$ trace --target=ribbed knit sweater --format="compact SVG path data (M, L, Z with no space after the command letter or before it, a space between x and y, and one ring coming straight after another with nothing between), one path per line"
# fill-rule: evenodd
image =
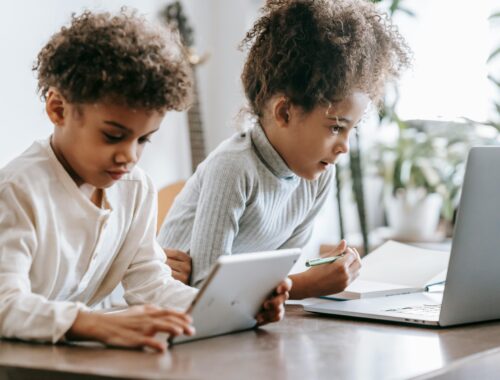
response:
M315 180L306 180L294 174L268 140L261 126L257 125L245 133L238 133L220 144L198 167L174 202L158 235L158 241L162 247L188 251L193 260L192 285L199 287L220 255L225 255L296 247L303 248L312 233L312 222L324 203L332 182L332 170L328 170Z

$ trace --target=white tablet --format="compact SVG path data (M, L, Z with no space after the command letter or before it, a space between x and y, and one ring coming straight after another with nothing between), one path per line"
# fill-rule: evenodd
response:
M252 328L256 326L256 321L255 317L259 311L263 302L273 291L280 282L285 278L300 255L301 249L287 249L274 251L239 254L220 257L187 311L191 315L196 332L194 336L179 336L170 340L171 343L180 343Z

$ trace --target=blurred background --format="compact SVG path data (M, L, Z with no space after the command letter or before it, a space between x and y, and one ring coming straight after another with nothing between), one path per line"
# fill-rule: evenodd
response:
M383 110L373 110L364 120L352 146L353 154L341 160L337 177L338 184L316 222L312 240L306 249L304 259L316 255L321 244L334 244L343 236L353 245L369 249L385 239L439 243L450 237L467 149L472 144L497 144L500 119L500 54L495 55L500 45L500 0L389 0L375 1L380 8L389 13L414 52L414 65L397 86L389 87ZM124 6L135 8L153 22L161 23L166 19L162 13L171 2L156 0L71 0L26 0L2 3L0 15L0 167L17 156L35 140L48 137L52 130L36 91L36 80L31 68L38 52L52 34L68 23L72 13L79 13L85 9L115 11ZM245 56L237 46L258 16L262 0L182 0L181 5L192 31L194 53L207 58L196 67L203 143L206 154L236 131L241 121L237 116L245 101L239 79ZM144 153L140 166L147 171L158 188L187 178L192 174L190 138L187 113L169 113L162 127ZM408 214L397 209L399 205L415 205L421 210L424 201L436 216Z

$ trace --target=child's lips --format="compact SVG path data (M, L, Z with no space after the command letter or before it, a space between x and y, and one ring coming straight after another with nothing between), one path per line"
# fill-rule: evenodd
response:
M128 173L128 171L107 171L108 175L114 180L118 180L124 175Z
M329 163L324 161L320 161L320 164L322 168L322 170L327 170L329 167Z

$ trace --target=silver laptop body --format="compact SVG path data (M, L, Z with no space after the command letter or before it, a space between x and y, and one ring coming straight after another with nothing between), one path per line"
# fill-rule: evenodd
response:
M496 319L500 319L500 147L474 147L469 152L458 214L454 231L445 289L442 293L427 292L412 294L346 301L322 300L316 303L305 306L305 310L312 312L393 321L421 325L448 326Z

